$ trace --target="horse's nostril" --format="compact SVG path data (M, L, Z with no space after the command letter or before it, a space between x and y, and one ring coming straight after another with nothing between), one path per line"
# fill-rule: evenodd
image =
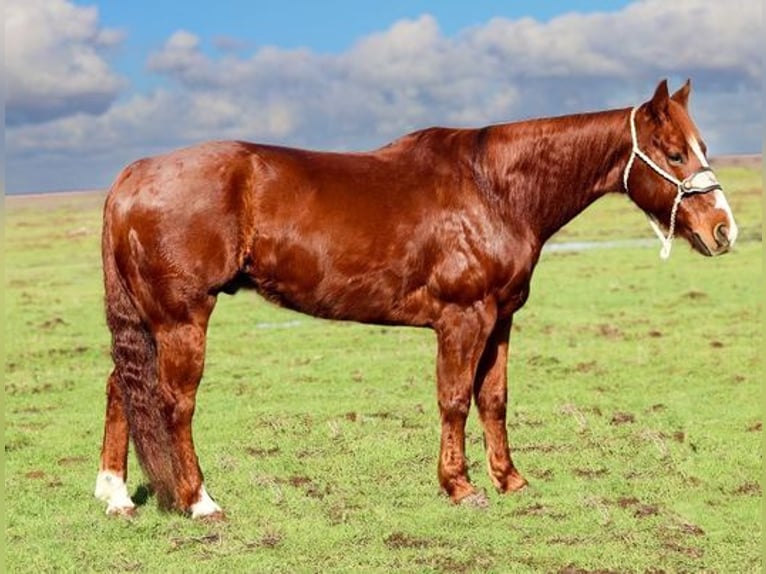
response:
M719 246L723 248L728 247L730 243L729 238L728 229L725 224L720 224L715 227L714 232L714 236Z

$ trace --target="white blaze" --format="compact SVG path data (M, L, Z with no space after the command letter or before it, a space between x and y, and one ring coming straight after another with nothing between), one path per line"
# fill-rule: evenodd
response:
M719 188L714 191L715 202L714 207L722 210L726 213L728 220L728 237L730 245L733 246L738 236L738 228L732 212L724 193ZM688 140L689 147L698 159L703 167L710 167L707 159L701 149L699 143L693 135Z
M718 189L714 190L715 203L714 207L723 210L727 215L729 221L728 230L728 237L730 245L733 246L738 236L738 228L733 216L732 212L723 192Z
M703 167L709 167L709 164L706 158L701 149L701 147L695 137L691 136L688 141L688 145L689 145L692 151L698 159Z

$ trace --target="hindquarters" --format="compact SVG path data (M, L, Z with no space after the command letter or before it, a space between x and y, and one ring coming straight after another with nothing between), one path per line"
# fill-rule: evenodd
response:
M197 389L203 373L207 324L219 290L237 275L241 190L236 187L243 167L225 159L222 150L212 146L139 162L124 169L110 191L104 209L102 248L107 322L112 335L113 373L108 384L107 415L97 496L106 500L119 513L129 505L124 488L128 428L140 462L162 506L173 507L199 516L221 512L205 491L192 439L191 426ZM121 495L113 494L109 481L120 481Z

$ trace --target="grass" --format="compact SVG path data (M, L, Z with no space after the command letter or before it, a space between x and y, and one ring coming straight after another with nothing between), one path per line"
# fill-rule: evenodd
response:
M730 168L718 170L743 231L736 253L713 260L700 258L679 242L669 262L659 262L656 246L545 253L537 268L528 305L517 315L512 336L511 397L508 425L516 462L532 485L524 494L502 497L491 490L475 411L469 416L467 452L474 484L489 491L490 507L483 511L453 506L437 492L436 463L439 436L434 377L435 340L431 331L319 321L272 307L250 293L221 298L211 324L207 365L195 419L195 437L208 488L228 513L228 521L212 525L161 512L146 494L134 459L129 486L143 504L135 520L110 519L92 496L103 424L104 386L109 364L99 264L100 196L88 195L6 200L5 299L5 468L7 569L12 572L225 572L756 572L761 565L761 361L760 357L762 181L756 171ZM619 196L603 199L559 234L558 242L651 237L641 215Z

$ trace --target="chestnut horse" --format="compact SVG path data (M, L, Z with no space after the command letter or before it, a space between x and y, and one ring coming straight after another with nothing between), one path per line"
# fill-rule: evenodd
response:
M95 495L107 503L107 514L131 514L136 510L126 488L129 436L160 505L200 517L221 517L221 509L206 492L192 439L192 419L205 359L206 329L218 295L251 287L274 303L318 317L367 323L431 327L437 334L437 398L442 427L437 479L452 501L486 502L469 481L464 455L465 425L472 397L483 425L489 474L499 492L517 491L527 484L512 462L506 430L508 345L513 315L527 300L533 270L546 240L606 192L623 192L650 217L667 248L674 233L688 240L696 251L708 256L725 252L735 243L737 228L722 191L707 163L705 146L688 113L689 82L671 96L663 80L650 100L637 107L466 129L431 128L413 133L368 153L328 153L232 141L206 143L133 163L121 172L109 191L104 210L102 249L108 325L112 335L113 370L107 382L106 423Z

